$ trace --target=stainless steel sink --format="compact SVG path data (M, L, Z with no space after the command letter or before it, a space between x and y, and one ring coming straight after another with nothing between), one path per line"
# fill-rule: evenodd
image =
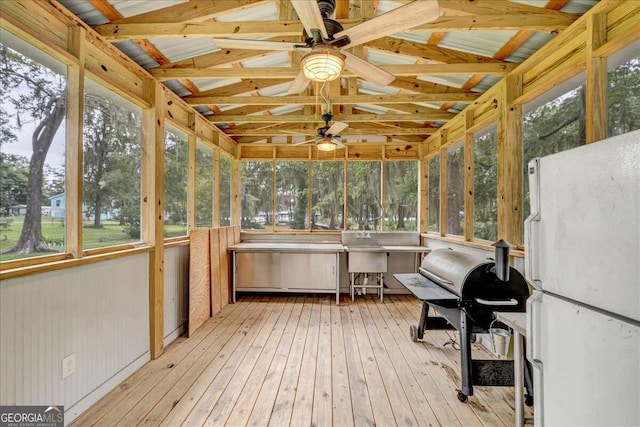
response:
M347 231L342 233L342 243L345 247L348 253L348 273L385 273L387 270L387 253L377 241L377 237L375 232L365 231Z

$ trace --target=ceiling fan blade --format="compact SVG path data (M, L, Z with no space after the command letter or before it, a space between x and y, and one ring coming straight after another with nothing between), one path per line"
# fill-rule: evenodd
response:
M349 70L368 81L380 86L386 86L395 80L395 76L380 68L368 62L361 58L346 51L341 51L341 53L345 55L345 68Z
M335 139L334 141L336 144L338 149L339 148L345 148L346 146L346 145L342 143L340 139L338 138L339 139Z
M300 71L292 83L287 91L287 94L298 94L304 91L308 86L311 81L307 78L302 70Z
M303 26L308 34L311 35L313 29L318 29L324 39L328 39L329 37L319 8L316 0L291 0L291 3L295 10Z
M436 20L440 15L440 8L437 0L415 0L409 3L343 31L336 33L333 38L338 38L345 35L349 36L351 43L345 46L345 48L359 45L363 43L418 26Z
M338 134L349 126L347 123L339 122L334 122L325 133L327 135L334 135L334 136Z
M214 39L216 45L222 49L233 49L256 50L288 51L307 51L311 49L296 42L284 42L261 40L233 39L219 38Z
M301 145L312 142L315 142L316 138L304 141L291 144L291 145L295 146L297 145Z

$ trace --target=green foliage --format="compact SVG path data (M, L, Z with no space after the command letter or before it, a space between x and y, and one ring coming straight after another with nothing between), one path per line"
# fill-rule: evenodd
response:
M354 161L347 164L348 179L347 191L349 214L347 229L371 230L379 228L382 215L381 208L380 190L381 186L381 161Z
M474 145L474 237L481 239L494 241L497 240L497 134L495 129L485 134L475 138Z
M308 162L302 161L282 161L276 163L276 224L280 224L293 229L305 229L307 223L308 201ZM286 213L286 219L278 218L278 214Z
M211 228L213 224L212 220L213 216L213 149L199 143L196 152L196 222L197 228Z
M0 213L7 213L10 207L14 205L27 203L27 195L29 171L29 160L23 156L8 154L0 152Z
M345 161L317 161L312 163L312 206L313 214L311 220L311 229L325 229L334 230L343 228L344 194L344 173Z
M182 134L168 129L165 133L164 180L165 190L165 233L169 225L179 225L186 224L187 220L188 186L188 156L189 148L187 138ZM181 235L186 234L186 227L185 230Z
M385 230L402 230L413 231L417 230L418 181L418 161L387 161L385 164Z
M447 163L447 234L460 235L464 235L464 178L463 174L464 170L464 148L461 144L459 147L453 147L448 150Z
M231 168L232 162L230 158L224 155L220 155L220 162L219 172L220 180L219 184L220 198L219 196L220 204L220 216L219 220L221 226L229 226L231 217Z
M429 231L439 231L439 219L440 197L439 191L440 189L440 155L436 154L428 160L429 180L428 184L429 188L429 210L428 227Z
M608 129L607 136L613 136L623 134L640 128L640 58L637 57L630 60L608 73L608 94L607 98L608 112Z
M241 174L242 189L241 194L241 225L243 229L259 229L265 226L273 223L271 208L272 200L272 182L273 162L269 161L251 161L242 163ZM261 214L264 222L260 222Z

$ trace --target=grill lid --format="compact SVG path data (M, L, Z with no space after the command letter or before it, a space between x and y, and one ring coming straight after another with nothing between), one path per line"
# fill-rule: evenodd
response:
M453 250L449 248L433 249L424 259L420 268L420 273L461 297L463 287L469 273L479 266L493 262L480 256L465 253Z

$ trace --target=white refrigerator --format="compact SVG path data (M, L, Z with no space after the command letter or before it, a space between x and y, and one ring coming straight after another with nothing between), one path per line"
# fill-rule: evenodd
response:
M535 289L527 303L527 357L533 367L534 391L534 422L536 426L640 426L640 130L535 160L528 164L532 214L525 220L525 274Z

